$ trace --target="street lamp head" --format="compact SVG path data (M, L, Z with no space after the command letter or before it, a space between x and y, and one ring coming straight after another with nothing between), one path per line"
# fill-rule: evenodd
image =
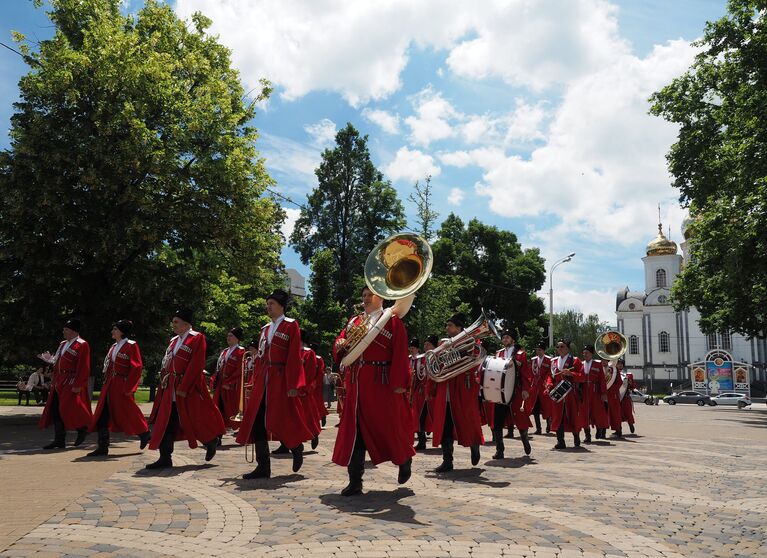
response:
M568 255L568 259L573 257L577 254L574 252Z

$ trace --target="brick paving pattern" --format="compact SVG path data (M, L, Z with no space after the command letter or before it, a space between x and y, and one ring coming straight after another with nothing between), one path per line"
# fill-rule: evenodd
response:
M80 493L59 504L53 501L45 518L30 517L23 535L8 541L0 556L157 556L384 557L613 557L642 558L692 556L734 557L765 556L767 513L767 450L763 445L767 410L637 406L638 435L560 452L552 451L554 436L533 436L533 456L524 458L520 440L506 440L508 459L492 462L493 446L485 445L479 467L470 467L468 449L456 447L456 471L442 476L431 472L441 461L441 451L430 448L414 457L413 476L405 486L396 485L397 468L389 464L366 467L364 495L350 499L338 495L346 483L345 469L329 463L336 431L332 414L316 451L307 452L303 469L297 474L290 473L291 456L272 456L272 479L246 482L239 477L255 465L246 463L244 449L234 444L230 435L212 463L204 463L204 450L190 450L177 443L173 470L145 471L142 466L156 458L156 452L138 452L138 441L117 439L110 458L90 461L82 458L96 440L91 438L84 447L43 454L32 448L31 442L0 443L0 459L13 468L21 468L31 475L55 475L59 463L82 476ZM30 424L16 429L36 442L47 439ZM100 466L103 475L88 480L89 468Z

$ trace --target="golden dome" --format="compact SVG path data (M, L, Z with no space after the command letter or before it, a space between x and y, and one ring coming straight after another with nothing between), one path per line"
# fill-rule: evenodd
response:
M650 256L673 255L677 254L677 244L674 242L666 238L662 231L662 225L658 224L658 235L646 246L646 255Z

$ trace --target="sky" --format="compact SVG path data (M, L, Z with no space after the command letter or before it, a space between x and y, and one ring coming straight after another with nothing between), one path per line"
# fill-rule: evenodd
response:
M624 286L642 290L644 248L657 232L659 203L664 227L678 243L681 239L680 226L685 216L664 159L676 136L676 127L648 114L649 96L688 68L697 50L690 43L701 36L706 22L720 18L726 11L726 0L518 0L469 2L454 0L325 1L311 0L176 0L171 4L182 19L199 10L213 20L212 31L229 49L247 90L257 87L259 78L268 78L276 88L253 122L261 134L257 145L279 193L300 205L316 184L314 173L324 149L332 146L335 133L349 122L368 137L373 162L393 184L406 208L409 228L415 228L415 208L407 200L415 182L431 174L439 222L452 212L467 221L473 218L515 233L524 248L538 247L549 265L573 251L577 255L554 272L554 310L574 309L614 324L616 291ZM11 30L21 31L31 40L42 40L54 33L48 18L28 0L4 0L0 6L0 41L12 45ZM27 70L19 56L0 47L0 148L9 148L8 131L19 79ZM309 271L291 248L285 247L282 260L308 277ZM282 231L288 236L300 209L284 201L288 219ZM133 11L143 2L130 0L123 9ZM540 291L548 307L548 281Z

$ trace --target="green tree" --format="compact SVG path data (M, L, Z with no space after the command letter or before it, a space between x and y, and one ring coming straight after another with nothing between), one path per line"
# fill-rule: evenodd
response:
M554 314L553 318L555 338L555 341L562 338L571 340L571 350L574 356L580 356L584 346L587 344L594 344L598 334L608 329L608 323L600 321L597 314L591 314L586 317L580 312L573 310L566 310L566 311Z
M329 249L335 260L334 264L333 299L351 308L358 298L351 288L355 277L361 275L367 255L378 242L404 226L404 210L395 190L372 163L367 146L367 136L362 136L350 123L336 134L336 148L323 151L321 165L315 170L319 184L308 197L308 205L302 209L289 242L299 253L304 264L308 265L312 257L322 249Z
M0 351L16 359L51 346L59 337L62 316L78 314L95 349L94 364L109 344L109 325L119 317L133 318L148 367L156 365L169 335L169 317L177 306L193 307L198 317L221 330L251 311L246 302L281 279L279 226L284 214L272 200L261 196L271 182L255 149L256 130L248 125L255 115L254 103L270 93L266 81L258 98L247 100L237 72L231 67L230 52L205 32L211 21L197 13L189 24L177 18L170 6L150 1L134 16L121 15L119 0L50 0L49 15L56 33L33 51L19 34L20 48L31 70L21 78L10 131L11 149L0 153L0 325ZM222 288L232 293L226 300Z
M719 20L706 25L703 38L695 44L702 49L690 69L651 97L652 113L678 125L678 137L667 157L681 201L693 218L689 226L689 258L671 291L677 308L697 307L701 314L700 325L705 332L728 329L750 336L764 335L767 330L767 155L767 30L766 3L762 0L729 0L727 14Z
M433 194L431 186L431 176L427 175L422 186L418 180L414 185L414 191L409 194L408 200L416 206L416 216L415 220L417 225L416 231L425 239L429 242L434 236L434 226L439 215L439 213L433 210L432 199Z
M503 327L519 330L521 335L525 335L527 327L541 316L544 310L543 303L536 293L545 281L544 263L537 248L522 250L515 234L482 223L475 219L466 224L452 213L442 224L438 235L439 239L432 245L435 259L434 277L456 276L465 286L460 293L460 299L468 304L471 310L469 319L477 317L482 307L494 311Z

